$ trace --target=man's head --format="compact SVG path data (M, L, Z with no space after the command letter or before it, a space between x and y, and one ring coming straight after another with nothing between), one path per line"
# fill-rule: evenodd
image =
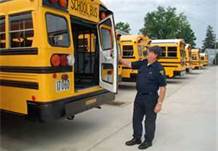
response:
M160 55L162 51L162 49L161 48L157 46L152 46L154 47L149 47L147 52L147 56L148 62L155 62L158 58Z

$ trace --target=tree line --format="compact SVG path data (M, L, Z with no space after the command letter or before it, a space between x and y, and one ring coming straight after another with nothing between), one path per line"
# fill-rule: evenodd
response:
M191 25L188 20L184 13L177 13L177 9L173 7L163 8L165 7L158 7L157 9L153 11L146 14L144 18L144 25L139 31L139 33L148 36L152 39L172 39L181 38L185 40L185 42L191 44L193 48L194 47L196 46L196 42L195 44L196 39L195 32L192 30ZM207 28L206 37L203 42L203 46L202 49L204 50L208 48L214 49L217 48L218 44L216 41L216 36L214 33L212 26L209 25ZM123 32L128 33L130 33L131 29L129 23L125 22L118 22L116 25L116 29Z

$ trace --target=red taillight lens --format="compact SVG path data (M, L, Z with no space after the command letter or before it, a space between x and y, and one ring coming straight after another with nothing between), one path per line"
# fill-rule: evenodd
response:
M62 55L60 56L61 66L67 66L68 64L68 62L67 55Z
M51 65L56 67L59 66L68 66L69 65L68 60L68 55L64 54L56 54L52 55L52 56L50 60L51 61Z
M62 80L68 80L68 78L69 78L67 74L64 74L61 76Z
M53 4L53 3L57 3L58 0L49 0L49 2Z
M67 6L67 0L59 0L59 5L62 7L66 8Z
M51 60L51 65L56 67L59 66L60 66L61 62L61 57L59 55L55 54L56 55L52 55L51 59L50 62Z

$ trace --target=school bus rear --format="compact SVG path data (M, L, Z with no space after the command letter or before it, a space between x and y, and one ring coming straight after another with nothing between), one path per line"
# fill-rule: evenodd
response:
M205 67L208 66L208 55L205 53L200 53L200 55L201 65Z
M202 68L202 66L200 58L200 50L198 49L193 49L191 50L192 64L192 69L198 69Z
M146 48L145 47L148 42L146 41L151 39L145 37L142 35L122 35L120 39L120 45L122 54L122 58L123 60L127 60L130 62L132 62L142 60L146 58L146 54L145 52ZM122 69L122 80L127 81L135 81L137 73L138 73L137 70L133 69L123 66Z
M185 59L186 65L186 71L189 72L192 70L192 66L191 62L192 64L191 59L191 45L189 44L187 44L185 48L186 56L186 61Z
M164 40L152 40L151 45L152 46L157 46L161 47L163 51L160 57L159 56L159 61L163 66L165 70L166 75L168 78L172 78L179 75L179 76L183 76L185 73L185 68L186 70L185 63L185 44L184 40L178 39L166 39Z
M73 116L78 113L98 106L114 99L114 94L117 90L117 59L117 55L113 16L111 11L104 6L97 0L88 0L81 2L77 0L61 0L57 1L43 0L12 0L0 3L0 60L1 64L0 73L0 91L2 95L0 97L0 110L23 115L31 119L36 119L42 121L48 121L60 118L66 116ZM83 49L84 44L79 44L79 35L84 35L88 34L90 35L94 34L103 39L97 39L99 46L92 52ZM109 69L114 71L109 73L103 74Z

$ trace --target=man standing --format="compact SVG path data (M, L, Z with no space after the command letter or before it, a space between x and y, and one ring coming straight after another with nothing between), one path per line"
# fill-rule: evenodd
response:
M166 90L166 78L165 74L164 69L161 64L157 61L158 57L162 51L160 47L155 46L149 48L147 54L147 59L140 61L132 62L132 63L121 59L122 64L130 68L138 69L138 72L136 84L137 94L134 102L133 123L133 138L125 144L129 146L140 144L138 148L141 149L145 149L152 146L152 142L155 134L156 120L157 113L161 111L163 102L165 96ZM143 143L141 143L142 131L143 131L142 122L145 115L145 139ZM159 90L159 95L158 93Z

